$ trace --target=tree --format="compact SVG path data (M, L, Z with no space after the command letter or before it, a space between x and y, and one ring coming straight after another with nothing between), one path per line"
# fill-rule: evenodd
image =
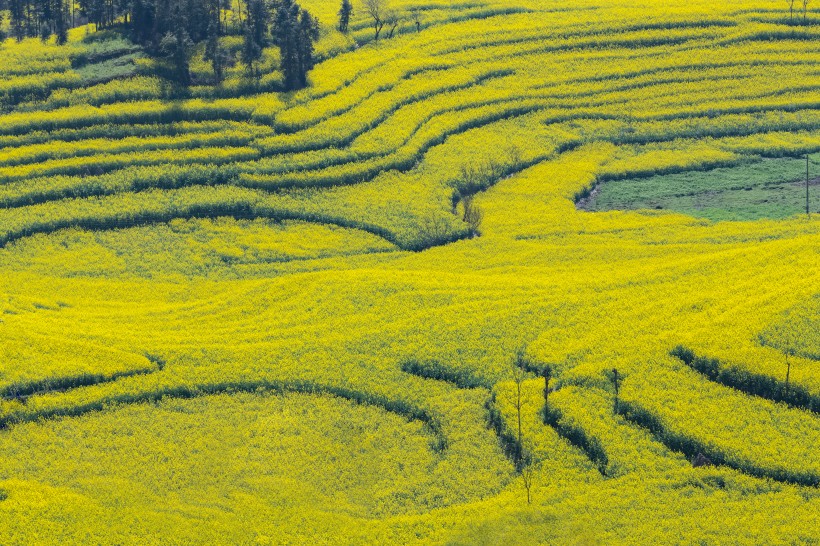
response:
M549 405L550 381L552 377L552 370L551 366L547 365L543 368L542 373L545 381L544 392L544 416L545 422L548 421L550 412Z
M422 11L417 8L413 8L410 13L411 19L416 26L417 32L421 32L422 18Z
M381 32L385 24L384 18L388 9L387 7L386 0L364 0L365 11L373 20L372 24L375 32L374 40L378 40Z
M353 13L353 8L350 0L342 0L340 9L338 13L339 17L339 29L342 33L346 34L348 33L349 23L351 17Z
M66 43L68 39L68 28L69 24L68 19L69 16L67 6L63 0L56 0L52 10L53 22L53 32L56 38L56 42L61 45Z
M520 471L526 492L527 504L531 504L531 490L533 482L533 470L530 464L529 456L524 447L524 442L522 426L523 390L523 383L526 378L526 358L524 349L520 348L516 353L515 359L513 363L513 378L516 388L516 396L514 404L517 416L517 432L516 467Z
M17 41L21 41L28 35L27 28L26 3L22 0L9 0L9 7L11 31L12 35Z
M190 85L190 70L189 65L191 50L193 43L188 34L186 27L186 18L182 13L181 7L178 3L173 10L173 15L170 21L172 30L168 31L162 39L159 48L171 65L171 75L172 79L181 85L186 86Z
M467 194L460 200L463 208L463 221L469 225L473 235L479 235L481 223L483 219L483 212L474 201L474 196L471 194Z
M522 409L523 405L522 392L523 383L526 377L526 361L524 349L522 348L517 351L512 370L513 374L513 378L516 388L516 400L514 404L517 414L517 446L516 461L519 469L523 467L524 454L523 445L522 420Z
M247 67L249 73L255 77L259 76L258 67L258 63L262 57L262 53L267 41L266 39L268 20L268 11L263 0L250 0L247 4L247 12L244 25L243 38L243 46L241 54L242 60ZM288 0L282 3L290 3L290 0Z
M385 12L384 18L384 22L387 27L389 27L389 31L386 38L392 38L396 29L401 22L401 17L398 11L390 9Z
M221 10L220 1L211 1L208 28L208 35L204 55L204 60L210 61L213 70L216 83L221 83L223 79L225 66L227 62L227 56L225 51L220 45L221 25L220 16Z
M527 505L531 504L532 497L531 492L532 487L533 483L534 473L534 467L530 464L528 464L521 470L522 480L525 488L527 500Z
M44 0L38 8L38 23L40 38L45 43L52 34L52 25L53 21L52 12L52 6L53 2L50 0Z
M807 24L807 10L809 2L809 0L802 0L804 24Z
M3 41L6 39L6 35L3 29L4 28L3 24L4 20L4 12L0 10L0 45L1 47Z
M300 81L298 68L300 63L299 56L298 37L299 15L300 7L292 0L281 0L277 7L273 22L273 33L274 43L279 46L281 69L283 73L284 87L288 89L297 89Z
M154 33L156 10L156 6L153 0L131 0L131 4L130 8L131 14L131 34L134 41L142 44L146 44L154 38Z
M307 86L307 74L314 66L314 59L313 55L314 51L313 42L319 38L319 25L317 20L306 10L300 10L299 22L296 36L298 60L297 70L298 88L302 88Z
M786 0L788 5L789 5L790 19L793 20L794 5L796 0Z
M93 23L98 28L104 28L114 21L109 19L110 11L105 0L79 0L80 11L88 18L89 22Z
M314 51L313 42L319 38L319 23L307 10L302 9L292 0L280 0L274 19L273 30L274 40L280 50L281 68L283 73L285 90L301 89L307 85L307 72L314 67Z

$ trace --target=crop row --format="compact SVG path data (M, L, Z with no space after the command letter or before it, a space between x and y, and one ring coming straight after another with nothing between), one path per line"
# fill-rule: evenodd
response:
M658 363L650 363L644 373L633 373L625 382L622 411L626 418L648 429L670 447L693 458L699 451L715 462L728 465L755 476L766 477L806 485L820 485L820 467L810 448L820 440L820 422L806 412L777 405L772 402L734 392L701 376L694 371L676 370Z

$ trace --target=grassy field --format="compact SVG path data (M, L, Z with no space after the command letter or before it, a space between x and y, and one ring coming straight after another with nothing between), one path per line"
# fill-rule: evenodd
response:
M767 159L761 161L735 167L727 167L706 171L692 171L637 179L615 180L604 183L579 205L586 210L649 209L666 209L713 220L754 220L764 218L782 219L806 212L806 161L802 159ZM815 214L820 213L820 199L817 188L820 183L820 178L811 174L820 172L820 162L809 158L809 211Z
M118 35L74 29L68 44L5 41L0 51L0 544L815 544L820 542L820 337L820 218L802 215L804 154L820 154L820 20L811 4L805 25L789 19L787 5L765 1L480 0L475 2L393 0L400 13L422 10L420 32L407 20L392 38L374 42L365 11L357 7L348 36L334 30L336 1L303 0L322 23L318 63L305 90L279 93L278 50L266 50L259 86L249 86L237 64L221 86L197 84L181 95L157 75L152 59ZM548 365L552 373L547 403L541 373ZM699 454L715 464L693 468ZM197 59L191 72L211 70Z

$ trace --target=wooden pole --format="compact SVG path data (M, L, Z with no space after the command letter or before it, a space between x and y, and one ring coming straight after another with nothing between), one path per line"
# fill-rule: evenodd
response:
M543 376L545 381L544 392L544 402L545 400L544 413L545 421L549 419L549 409L548 400L550 388L549 384L551 377L551 369L548 365L543 368Z
M790 367L791 363L789 357L789 353L787 353L786 356L787 371L786 375L785 386L785 390L787 393L789 389L790 377Z
M614 411L617 415L618 412L619 400L619 375L617 369L613 369L613 380L615 392L614 405Z
M809 156L807 153L806 158L806 209L807 217L810 217L810 212L809 189Z

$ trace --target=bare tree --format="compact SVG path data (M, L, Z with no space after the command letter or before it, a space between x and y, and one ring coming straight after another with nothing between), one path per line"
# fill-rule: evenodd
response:
M513 366L513 377L516 387L516 397L514 405L516 409L517 417L517 442L516 465L521 474L527 497L527 503L531 505L531 490L533 483L534 472L531 463L530 457L524 447L524 441L522 428L523 388L523 383L526 378L526 363L525 350L521 348L517 351Z
M527 505L531 504L531 491L533 483L534 471L532 465L527 465L521 470L522 478L526 492L527 498Z
M373 20L373 26L375 33L374 40L378 40L381 32L386 23L385 19L388 11L387 0L364 0L364 5L365 11Z
M786 0L789 6L790 18L793 20L794 5L796 0Z
M474 196L469 194L464 196L461 201L463 209L463 221L469 225L473 235L478 235L483 216L483 212L474 201Z
M807 10L809 2L809 0L802 0L803 13L804 17L804 24L807 24Z
M523 347L517 351L515 360L513 364L513 377L516 387L516 400L514 405L517 412L517 439L518 445L516 457L519 465L523 463L522 413L523 400L522 399L522 388L526 375L525 362L525 355Z
M415 25L418 33L421 29L422 19L422 12L417 8L413 8L410 13L411 19Z
M394 9L389 9L385 14L384 18L386 26L390 28L386 38L392 38L396 29L401 22L401 17L398 11Z

